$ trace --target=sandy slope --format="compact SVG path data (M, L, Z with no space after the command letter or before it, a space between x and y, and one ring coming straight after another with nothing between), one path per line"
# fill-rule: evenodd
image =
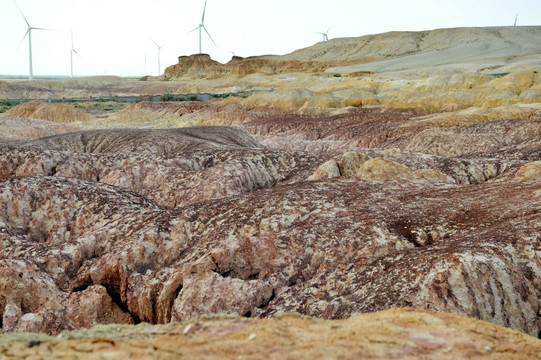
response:
M423 69L427 67L447 65L472 71L497 66L536 63L536 58L541 52L541 27L537 26L516 27L455 28L416 32L392 32L355 38L341 38L319 43L311 47L299 50L279 58L283 60L316 61L360 63L372 62L368 65L344 67L327 70L331 72L339 70L343 72L360 71L392 71L408 69Z

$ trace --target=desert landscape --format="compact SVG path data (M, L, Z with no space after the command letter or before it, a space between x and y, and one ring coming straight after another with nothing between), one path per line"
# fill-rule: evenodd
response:
M360 37L332 39L282 56L236 57L224 65L203 54L182 56L160 76L128 79L109 76L67 79L0 80L0 359L97 358L344 358L541 359L541 26L512 26L387 33Z

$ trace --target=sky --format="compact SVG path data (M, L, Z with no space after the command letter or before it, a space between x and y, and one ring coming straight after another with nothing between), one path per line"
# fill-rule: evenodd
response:
M202 52L223 63L229 61L233 53L242 57L270 54L282 55L323 41L320 32L328 32L329 39L341 37L354 37L391 31L416 31L455 27L500 26L512 25L518 13L517 25L541 25L541 0L326 0L208 0L205 18L205 26L217 45L216 47L203 31ZM74 55L73 63L75 76L107 75L127 76L158 75L158 49L153 41L163 46L160 53L160 74L167 67L178 62L178 56L199 53L199 31L190 32L200 24L205 0L16 0L31 26L54 30L32 30L32 45L34 76L69 76L70 70L71 31L74 38L74 48L80 56ZM13 0L0 0L0 74L29 76L28 37L23 38L28 27Z

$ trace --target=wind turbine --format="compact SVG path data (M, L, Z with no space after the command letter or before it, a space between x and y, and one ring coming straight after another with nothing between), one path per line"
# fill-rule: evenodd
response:
M73 72L73 55L74 53L80 56L80 55L74 48L73 35L73 31L71 31L71 46L70 53L71 71L71 78L73 78L74 77Z
M21 43L28 34L29 46L29 80L32 81L33 79L33 75L32 54L32 40L31 38L32 30L50 30L48 29L33 27L30 25L24 14L16 2L14 1L15 4L21 13L27 25L27 31L23 37L21 41Z
M214 44L216 47L216 44L208 31L204 25L204 20L206 8L207 0L205 0L205 3L203 12L202 17L201 24L191 31L189 32L192 32L199 29L199 54L203 53L202 52L202 44L201 46L202 38L202 31L200 30L204 29L207 34Z
M329 40L328 37L328 33L330 29L330 27L329 27L326 32L322 33L324 32L319 32L316 34L321 34L323 37L323 41L327 41Z
M160 68L160 58L161 48L162 48L166 45L161 45L161 46L157 44L154 40L151 39L153 43L157 46L158 50L158 77L161 73Z
M517 13L515 18L514 25L515 26L516 26L518 17L518 13Z

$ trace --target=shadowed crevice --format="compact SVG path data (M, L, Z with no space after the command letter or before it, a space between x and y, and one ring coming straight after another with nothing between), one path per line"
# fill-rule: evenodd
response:
M114 291L114 287L109 284L102 284L106 289L107 293L112 300L124 313L129 314L132 318L134 322L134 324L138 324L142 322L141 321L140 318L136 315L130 312L127 306L121 301L121 297L119 293L116 291Z

